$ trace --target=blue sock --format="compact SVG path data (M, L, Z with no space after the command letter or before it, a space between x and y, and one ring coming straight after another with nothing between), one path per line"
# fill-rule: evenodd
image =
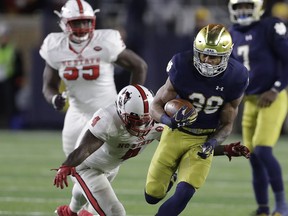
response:
M270 147L259 146L255 148L254 152L265 167L266 170L269 177L271 186L274 193L277 192L284 191L284 186L282 178L282 173L280 164L274 156L272 152L272 148Z
M279 163L272 153L272 148L270 147L266 147L260 146L262 147L256 147L254 153L258 155L265 167L269 176L271 187L274 193L276 210L280 209L287 208L286 200L285 197L284 186L281 167Z
M288 211L288 206L285 200L285 192L283 191L279 192L278 192L274 194L275 196L275 207L274 211L276 211L283 214L284 213L286 212L284 211Z
M252 184L253 182L253 187L256 200L259 207L258 206L257 212L258 214L263 213L269 214L269 198L268 191L269 181L267 172L264 166L259 159L256 154L252 153L250 158L250 162L252 169L252 173L253 179Z
M185 182L179 182L177 186L175 192L173 196L172 196L161 205L158 211L157 216L168 216L166 215L173 216L178 216L185 208L187 204L192 197L194 195L195 191L194 187L189 184Z

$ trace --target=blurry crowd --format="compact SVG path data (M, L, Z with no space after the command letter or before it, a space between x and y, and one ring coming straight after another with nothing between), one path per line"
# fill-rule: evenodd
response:
M228 1L222 1L164 0L109 0L105 1L95 0L86 0L94 8L100 8L101 12L97 15L96 28L113 28L119 30L127 46L146 60L149 66L149 71L146 83L146 86L156 92L166 79L165 69L166 64L173 53L191 48L193 39L196 33L200 28L208 23L215 22L219 22L229 26L227 7ZM38 20L41 32L39 42L50 32L61 31L58 25L58 20L53 11L57 10L59 11L66 0L1 0L0 5L0 95L2 100L0 108L0 128L7 128L16 129L30 127L25 118L25 113L29 112L29 104L33 99L33 88L30 80L33 76L33 67L27 68L25 62L28 58L23 58L23 53L28 52L14 41L13 34L17 36L17 29L10 23L5 21L12 17L23 16L27 17L40 14L41 19ZM284 1L266 0L266 8L272 8L266 11L267 15L272 15L280 17L284 22L288 24L288 4ZM120 70L116 69L115 76L115 80L118 90L128 83L129 75ZM39 47L34 47L34 52L38 53ZM29 54L28 62L34 54Z

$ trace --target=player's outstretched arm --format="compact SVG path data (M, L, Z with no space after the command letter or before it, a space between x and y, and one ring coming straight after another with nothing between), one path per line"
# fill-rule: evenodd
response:
M232 143L224 145L219 145L215 147L214 151L214 155L217 156L222 155L226 155L229 159L230 162L232 158L233 157L237 157L242 156L248 159L249 157L250 159L250 152L248 148L240 143L241 142L234 142L236 143Z
M47 102L53 105L54 108L59 111L63 109L66 103L66 97L59 93L59 88L61 80L59 76L58 75L58 71L54 69L47 63L46 63L43 75L43 81L42 92Z
M100 140L91 133L88 129L81 140L79 147L74 150L62 164L58 169L51 169L57 171L57 173L54 179L54 185L58 188L59 186L62 190L64 188L64 184L67 188L68 184L67 177L69 175L75 176L76 172L75 167L79 165L88 157L94 152L102 146L104 142Z

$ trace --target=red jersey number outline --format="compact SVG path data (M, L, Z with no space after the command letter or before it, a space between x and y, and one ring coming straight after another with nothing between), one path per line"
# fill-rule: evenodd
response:
M81 68L82 74L83 79L88 80L94 80L98 78L100 74L99 71L99 65L93 65L89 66L83 66L82 70ZM75 67L68 67L64 70L63 77L67 80L77 80L79 76L79 69Z

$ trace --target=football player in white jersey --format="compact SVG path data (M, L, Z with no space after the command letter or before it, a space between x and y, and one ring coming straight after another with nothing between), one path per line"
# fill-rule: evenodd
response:
M131 72L130 84L144 84L147 72L147 65L145 61L131 50L127 49L118 31L109 29L101 30L95 30L95 26L96 18L95 13L99 10L93 10L91 6L84 0L68 0L61 10L61 12L55 11L60 19L59 25L64 32L54 33L50 33L45 39L41 47L40 52L41 57L46 61L43 77L43 86L42 91L47 102L52 104L56 110L62 110L65 105L66 97L69 97L69 107L65 117L64 126L62 134L63 150L66 156L74 150L76 141L84 125L92 116L95 111L110 104L114 101L117 96L116 87L114 81L114 63ZM59 87L62 79L66 87L65 94L60 94Z
M155 140L159 140L163 129L163 125L154 122L149 114L150 106L153 99L152 93L146 88L140 85L128 85L119 92L116 102L105 108L102 108L95 112L91 119L83 129L76 145L76 149L72 152L58 170L54 182L57 187L63 188L65 183L67 187L67 176L72 174L74 183L72 193L72 198L70 204L58 207L56 211L59 216L76 216L86 202L89 201L90 204L99 215L113 215L122 216L126 215L125 210L121 203L118 199L110 183L115 177L122 162L141 153L147 146Z
M88 200L89 204L89 211L102 216L122 216L126 215L125 209L117 197L110 183L114 179L118 172L120 165L126 160L136 156L142 152L147 146L155 140L159 141L163 128L163 124L157 123L152 119L149 113L150 108L153 97L152 93L146 88L140 85L128 85L119 92L116 103L104 108L99 109L88 122L82 131L76 144L76 148L63 163L57 171L54 181L54 185L63 189L65 185L68 186L67 176L71 174L74 183L72 191L72 198L69 205L63 205L58 207L56 211L59 216L92 216L93 214L85 210L81 210ZM231 161L231 157L243 156L249 157L249 150L243 146L239 142L226 145L219 145L215 150L214 154L219 155L227 155ZM175 173L171 178L167 193L171 188L176 178Z

